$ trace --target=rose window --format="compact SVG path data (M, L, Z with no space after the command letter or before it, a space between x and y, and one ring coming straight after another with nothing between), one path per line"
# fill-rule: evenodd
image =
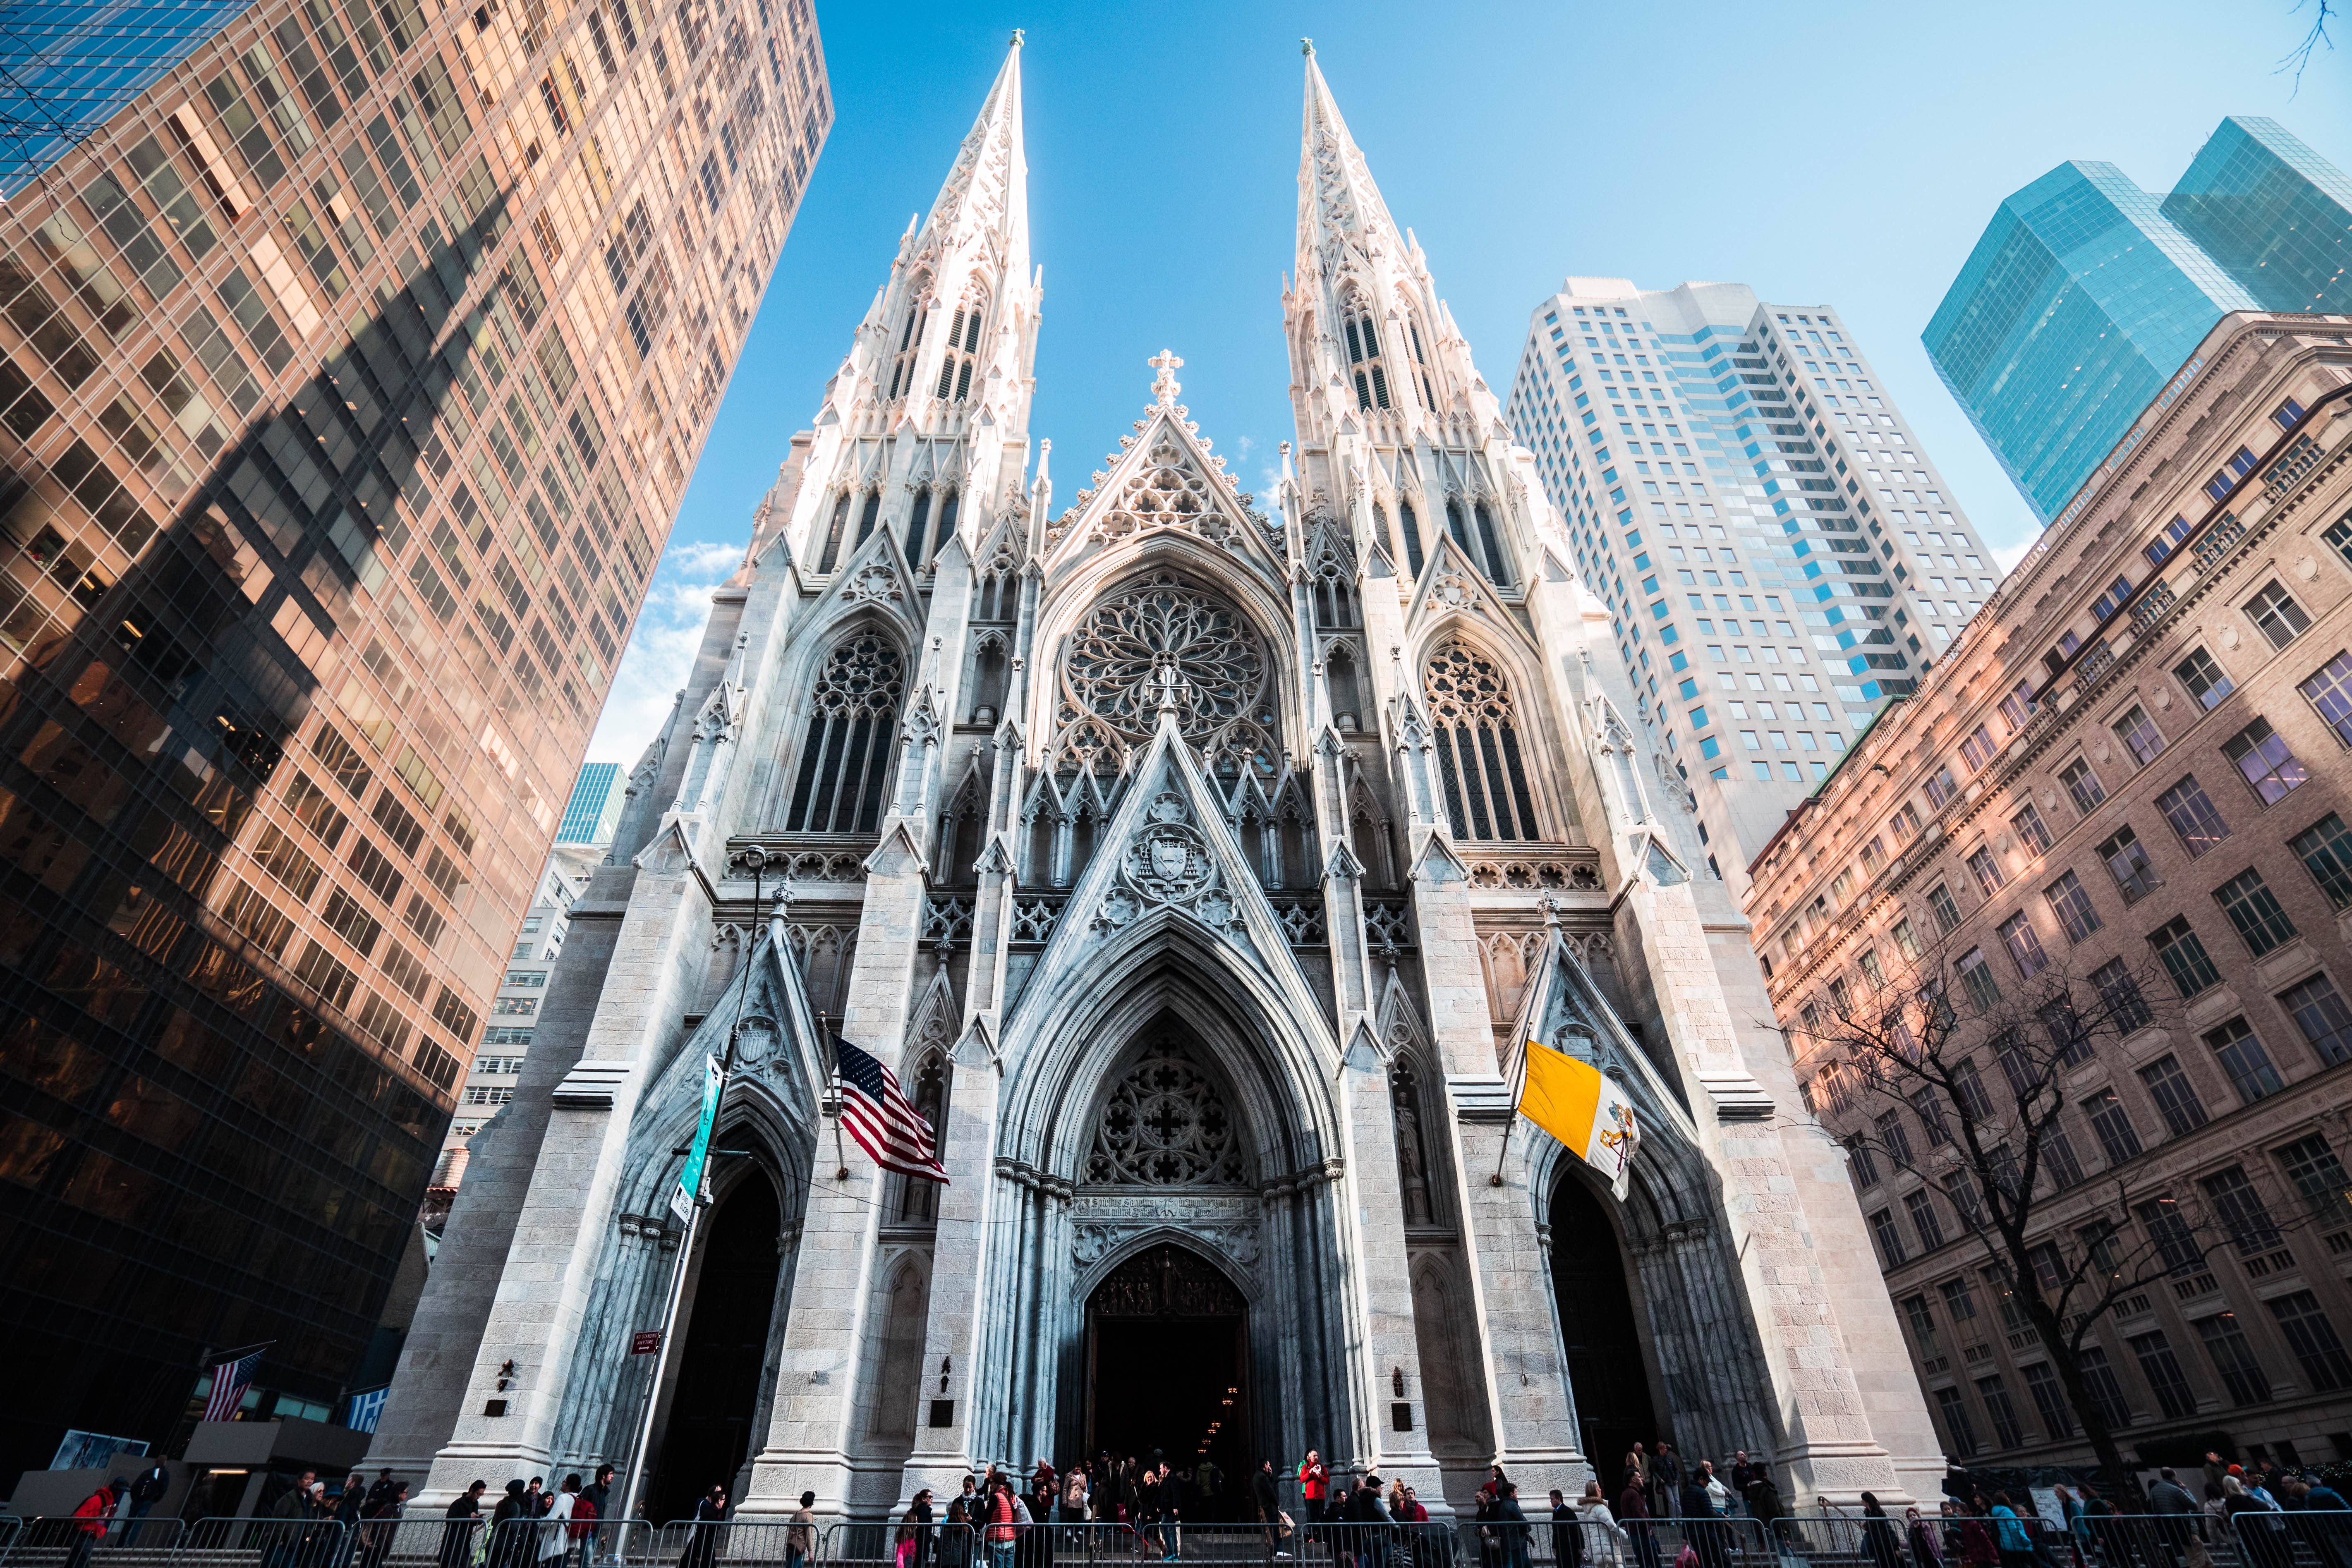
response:
M1249 1178L1234 1121L1216 1083L1174 1042L1153 1046L1122 1075L1107 1098L1085 1167L1084 1180L1092 1184L1167 1186L1244 1184Z
M1090 611L1070 635L1061 675L1056 750L1071 765L1097 772L1114 772L1126 749L1147 742L1156 725L1158 707L1171 674L1179 731L1217 773L1245 766L1269 776L1274 771L1276 718L1269 668L1262 640L1244 616L1220 598L1164 574L1106 598Z

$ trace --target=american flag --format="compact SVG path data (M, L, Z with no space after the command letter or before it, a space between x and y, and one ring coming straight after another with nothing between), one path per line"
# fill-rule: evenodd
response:
M232 1418L251 1382L264 1352L256 1351L236 1361L220 1363L213 1369L213 1384L204 1417L205 1421L226 1421Z
M947 1184L950 1178L937 1159L934 1130L904 1094L898 1079L879 1060L835 1035L831 1038L841 1087L841 1122L854 1139L881 1167L915 1178Z

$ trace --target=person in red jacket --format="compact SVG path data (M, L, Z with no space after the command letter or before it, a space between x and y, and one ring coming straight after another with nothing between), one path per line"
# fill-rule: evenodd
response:
M1318 1520L1324 1515L1329 1474L1318 1451L1309 1450L1298 1468L1297 1477L1302 1489L1305 1514L1309 1521Z
M126 1478L117 1477L95 1489L74 1511L73 1536L67 1568L88 1568L95 1547L109 1531L114 1511L129 1485Z

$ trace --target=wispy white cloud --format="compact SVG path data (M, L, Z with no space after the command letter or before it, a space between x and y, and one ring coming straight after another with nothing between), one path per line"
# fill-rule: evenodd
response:
M587 760L633 764L660 729L687 679L710 611L712 591L737 568L745 547L741 542L696 541L673 543L661 559L587 752Z
M2039 540L2040 535L2035 533L2007 545L1996 544L1990 547L1997 563L2004 574L2014 569Z

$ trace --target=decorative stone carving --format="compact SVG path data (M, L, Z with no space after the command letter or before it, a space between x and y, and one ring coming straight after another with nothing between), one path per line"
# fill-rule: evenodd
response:
M1118 755L1149 739L1163 691L1173 697L1181 732L1214 773L1225 763L1273 775L1277 748L1270 664L1257 633L1245 617L1223 600L1166 574L1102 600L1073 631L1061 671L1055 752L1083 771L1115 771ZM1164 677L1172 669L1176 685L1169 689Z
M1082 1179L1090 1184L1171 1187L1243 1184L1249 1178L1234 1121L1214 1079L1196 1065L1184 1047L1172 1039L1153 1045L1123 1073L1105 1100Z
M1186 1248L1168 1244L1148 1249L1119 1266L1094 1292L1091 1304L1098 1316L1118 1318L1182 1317L1227 1318L1243 1315L1247 1302L1218 1269Z

